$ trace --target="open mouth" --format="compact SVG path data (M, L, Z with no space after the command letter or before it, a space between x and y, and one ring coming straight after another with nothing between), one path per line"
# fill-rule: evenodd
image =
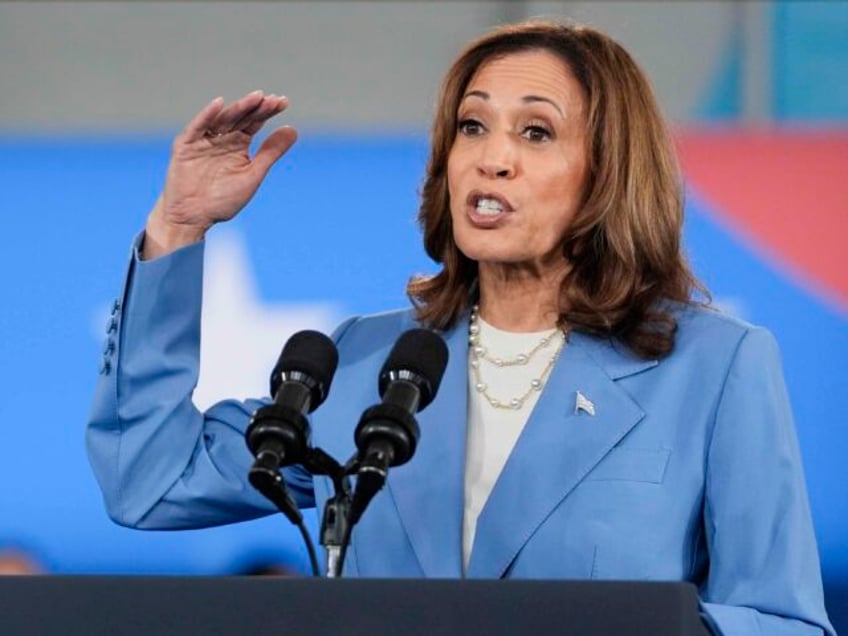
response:
M481 197L477 202L474 208L477 213L486 216L495 216L504 212L504 207L502 203L496 199L484 198Z
M508 200L500 194L494 193L486 193L479 191L474 191L467 197L467 209L469 218L473 224L483 227L491 227L495 225L504 218L506 213L514 211L514 209Z

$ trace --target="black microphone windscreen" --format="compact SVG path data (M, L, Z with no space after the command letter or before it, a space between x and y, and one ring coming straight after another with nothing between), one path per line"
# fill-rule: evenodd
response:
M338 363L338 352L334 343L329 337L322 333L310 330L303 330L292 335L286 343L271 376L271 396L275 395L282 381L281 374L297 371L307 375L315 381L317 385L314 390L310 410L314 410L326 398Z
M424 386L419 387L421 394L419 410L427 406L436 395L448 361L448 350L443 338L433 331L419 328L406 331L399 338L392 349L381 370L379 378L379 391L382 398L390 381L390 372L410 371L424 380Z

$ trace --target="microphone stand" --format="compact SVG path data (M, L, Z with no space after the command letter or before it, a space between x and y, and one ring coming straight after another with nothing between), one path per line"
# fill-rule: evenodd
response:
M349 475L351 474L350 461L344 468L331 456L319 448L310 448L302 465L313 475L325 475L331 478L335 494L326 503L323 513L320 531L320 543L325 549L327 559L326 578L341 578L343 563L352 528L348 518L352 499L352 490Z
M347 521L351 498L348 493L338 493L328 500L325 507L321 525L320 544L325 547L327 558L326 578L341 578L344 557L350 536L350 526Z

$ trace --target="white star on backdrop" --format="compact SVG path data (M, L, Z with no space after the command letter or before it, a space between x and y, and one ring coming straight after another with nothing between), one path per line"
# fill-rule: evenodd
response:
M193 399L198 408L204 409L221 399L232 398L241 399L269 395L268 378L286 340L294 333L303 329L313 329L329 334L340 321L338 307L329 302L321 304L264 303L258 296L256 278L251 268L244 238L233 228L217 228L207 239L204 277L200 377Z
M267 396L269 392L269 376L287 339L301 329L312 329L329 334L341 321L339 305L331 303L267 303L258 298L256 277L251 267L246 243L240 232L231 228L218 228L206 237L203 292L201 354L199 382L194 394L194 403L202 410L223 399L241 399ZM111 301L98 306L91 314L90 334L98 343L102 343L103 327L110 317Z

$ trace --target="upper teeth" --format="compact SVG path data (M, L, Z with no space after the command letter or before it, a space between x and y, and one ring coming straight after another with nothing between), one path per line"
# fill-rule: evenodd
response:
M478 212L495 212L493 213L503 212L504 208L501 202L495 199L487 198L480 198L477 202L476 208Z

